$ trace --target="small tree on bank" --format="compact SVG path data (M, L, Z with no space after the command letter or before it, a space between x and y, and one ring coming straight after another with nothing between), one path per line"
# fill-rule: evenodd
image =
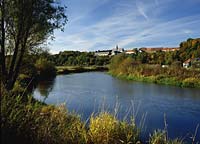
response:
M30 52L30 50L34 50L37 46L42 44L49 38L53 36L53 32L55 29L59 29L63 30L64 26L67 22L67 18L65 14L66 7L60 5L60 3L55 0L0 0L0 11L1 29L0 33L1 37L0 41L1 43L0 55L1 69L1 74L2 83L7 90L11 90L12 89L17 78L19 74L20 66L22 62L24 55ZM5 59L8 54L9 56L9 60Z

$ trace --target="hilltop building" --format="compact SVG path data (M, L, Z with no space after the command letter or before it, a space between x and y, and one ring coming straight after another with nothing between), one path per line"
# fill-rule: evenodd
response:
M111 50L101 50L95 51L95 55L98 56L111 56L116 55L120 53L123 53L125 51L124 48L119 48L117 44L116 48L114 48Z
M112 50L99 50L95 52L95 56L107 56L111 55Z
M124 48L119 48L117 44L115 49L114 47L112 50L111 56L112 55L116 55L120 53L123 53L124 52Z
M135 54L137 52L134 50L125 50L125 54Z
M110 50L101 50L95 51L95 55L98 56L112 56L116 55L120 53L131 54L135 54L136 52L136 50L132 49L134 50L126 50L123 48L119 48L117 44L116 47ZM149 48L143 47L139 49L139 52L142 52L153 53L161 51L164 52L177 51L181 48L175 47L170 48L168 47L161 47Z

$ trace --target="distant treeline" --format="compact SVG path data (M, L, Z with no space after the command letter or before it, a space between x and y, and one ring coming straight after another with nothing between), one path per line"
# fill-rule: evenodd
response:
M200 38L194 39L189 38L188 40L180 43L180 50L178 51L172 51L166 52L162 51L154 52L155 53L140 52L139 49L134 49L135 53L130 55L134 60L134 61L138 63L168 65L182 65L183 62L190 58L196 58L200 57ZM58 66L94 66L92 65L101 66L108 65L110 62L110 57L106 56L97 56L92 52L69 51L64 51L57 54L51 55L47 53L46 54L46 55L43 53L44 56L55 65Z
M182 62L186 61L184 60L200 57L200 39L189 39L185 42L180 43L180 49L179 51L169 52L161 52L151 53L141 52L137 51L136 54L130 55L120 54L112 58L111 61L109 69L110 69L110 73L115 76L123 78L132 80L141 81L151 82L163 84L175 85L183 87L200 87L200 80L199 61L197 61L198 64L193 65L190 69L186 69L182 67ZM161 67L161 64L165 64L169 66L166 67Z
M161 84L174 85L182 87L200 87L200 71L197 69L187 69L180 66L161 67L160 65L146 64L136 63L133 58L129 57L128 56L123 54L120 54L112 58L109 70L109 73L117 77L126 79L130 80L139 81L150 82L157 83Z
M191 39L191 38L186 41L180 43L180 50L178 51L170 51L168 52L160 51L153 53L141 52L140 53L138 49L133 49L135 50L135 54L132 54L131 56L135 61L136 62L140 63L153 64L170 65L182 65L183 62L191 58L191 59L195 58L199 58L200 56L200 38L195 39Z
M124 74L128 74L122 69L130 69L130 67L137 66L144 64L163 65L169 65L169 67L173 68L174 74L179 71L175 69L179 69L184 61L190 58L196 58L200 57L200 38L195 39L190 39L180 44L180 51L163 52L161 51L153 53L141 52L137 49L135 49L135 54L128 55L124 54L125 53L112 57L112 58L104 56L97 56L92 52L67 51L61 52L58 54L52 55L48 53L48 51L41 50L41 49L36 52L32 54L25 54L20 70L20 75L19 80L25 80L32 77L42 78L55 76L56 72L55 66L101 66L110 65L110 69L116 74L121 71ZM161 70L157 66L157 72L162 72L158 74L165 74L166 70ZM154 72L146 67L145 65L139 73L144 70ZM7 55L6 60L8 64L10 60L11 62L11 57ZM182 70L183 74L179 73L180 76L185 74L186 70ZM199 67L199 64L193 64L193 67ZM188 77L195 77L199 74L195 74L195 76L185 76ZM172 74L172 71L167 71ZM151 75L157 75L156 73ZM144 73L149 73L148 71ZM130 74L130 71L127 73ZM167 75L170 76L171 74Z
M105 57L95 56L96 55L92 52L88 52L70 51L64 51L54 55L49 55L48 60L49 60L57 66L94 66L92 65L103 66L109 64L110 59L109 57Z

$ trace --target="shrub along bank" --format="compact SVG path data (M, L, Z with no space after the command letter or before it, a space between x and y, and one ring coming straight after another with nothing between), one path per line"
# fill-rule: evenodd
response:
M108 67L106 66L86 66L88 67L84 66L85 67L81 66L58 66L56 67L57 71L57 74L62 74L77 73L85 72L100 71L107 71L108 69Z
M186 68L172 66L163 68L159 65L142 64L142 63L136 61L130 57L126 55L123 54L119 54L111 59L111 63L109 69L109 73L114 76L125 79L130 80L138 81L151 82L161 84L174 85L182 87L200 87L200 71L196 69L184 69Z
M42 103L35 100L30 96L24 99L25 95L21 96L16 96L14 92L7 93L3 90L1 100L1 143L6 144L15 143L28 144L67 144L65 143L74 144L111 144L109 143L118 144L125 144L123 143L136 144L146 143L153 144L183 144L182 140L176 139L171 141L167 136L167 131L156 131L149 137L149 141L141 141L140 136L139 130L136 126L133 119L131 122L117 120L117 118L111 114L106 112L102 112L96 115L91 115L88 126L85 121L81 121L81 117L77 114L71 113L65 108L65 105L55 106Z

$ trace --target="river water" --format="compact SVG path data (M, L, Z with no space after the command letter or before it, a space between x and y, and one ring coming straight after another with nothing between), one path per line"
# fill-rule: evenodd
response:
M65 103L68 110L75 112L81 115L83 120L87 120L92 113L98 113L102 111L108 111L114 114L118 119L122 120L124 119L129 120L133 115L137 125L142 129L141 133L143 139L147 140L148 136L156 129L162 129L167 128L169 137L171 138L180 137L190 141L190 136L195 133L195 129L200 122L200 89L190 88L181 88L173 86L160 85L147 83L126 81L115 78L103 72L89 72L85 73L65 75L58 75L54 80L42 81L39 83L33 93L35 98L44 102L57 105ZM200 141L200 127L199 127L196 138L196 140Z

